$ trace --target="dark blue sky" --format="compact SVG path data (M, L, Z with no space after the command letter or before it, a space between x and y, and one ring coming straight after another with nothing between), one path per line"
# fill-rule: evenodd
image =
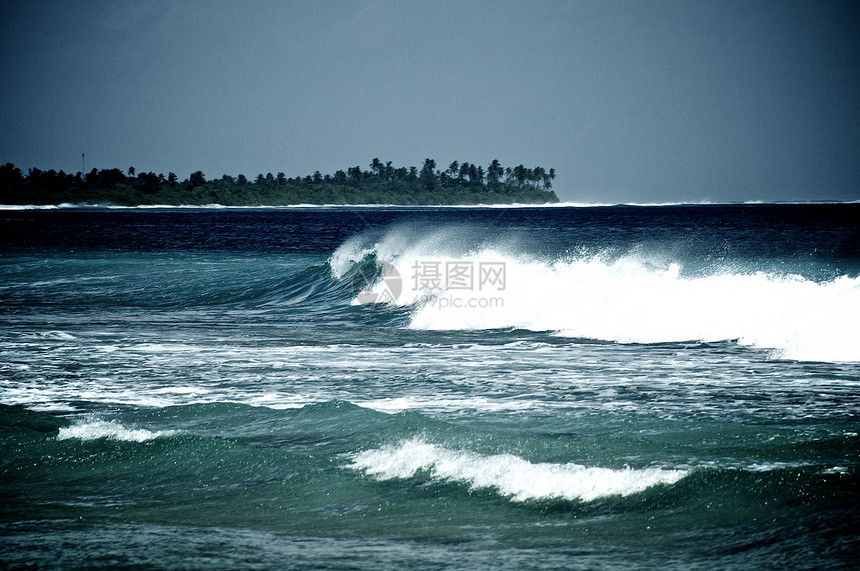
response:
M434 2L159 2L4 2L0 2L0 159L26 168L81 170L81 152L86 152L87 168L127 168L186 176L198 168L208 176L286 172L288 177L368 165L374 156L406 167L434 157L442 169L454 160L557 168L556 190L561 200L579 202L632 202L860 199L860 2L724 1Z

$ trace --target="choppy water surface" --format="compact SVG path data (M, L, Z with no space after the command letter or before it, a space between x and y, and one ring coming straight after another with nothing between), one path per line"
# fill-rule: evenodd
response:
M248 210L9 210L0 212L0 558L9 567L302 568L751 568L852 568L860 556L858 469L860 456L860 207L853 204L556 208L337 208Z

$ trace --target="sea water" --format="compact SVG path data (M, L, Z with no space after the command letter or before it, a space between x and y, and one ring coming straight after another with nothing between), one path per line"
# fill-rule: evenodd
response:
M263 568L336 569L854 568L860 560L860 204L772 205L765 204L524 208L13 209L0 211L0 558L5 567Z

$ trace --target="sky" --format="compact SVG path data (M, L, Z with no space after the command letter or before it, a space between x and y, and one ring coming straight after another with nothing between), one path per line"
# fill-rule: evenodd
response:
M199 169L209 178L283 172L290 177L360 166L366 170L375 156L396 166L420 166L429 156L443 169L454 160L486 165L497 158L504 166L556 168L554 188L561 201L582 203L860 200L860 1L615 0L488 2L398 2L358 0L282 2L244 1L0 1L0 160L20 167L79 172L85 152L85 168L117 168L187 176Z

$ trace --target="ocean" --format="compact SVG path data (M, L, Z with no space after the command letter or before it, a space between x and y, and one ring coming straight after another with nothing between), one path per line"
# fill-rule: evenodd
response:
M860 560L860 204L750 204L571 207L64 208L0 209L0 564L6 568L267 569L853 569Z

